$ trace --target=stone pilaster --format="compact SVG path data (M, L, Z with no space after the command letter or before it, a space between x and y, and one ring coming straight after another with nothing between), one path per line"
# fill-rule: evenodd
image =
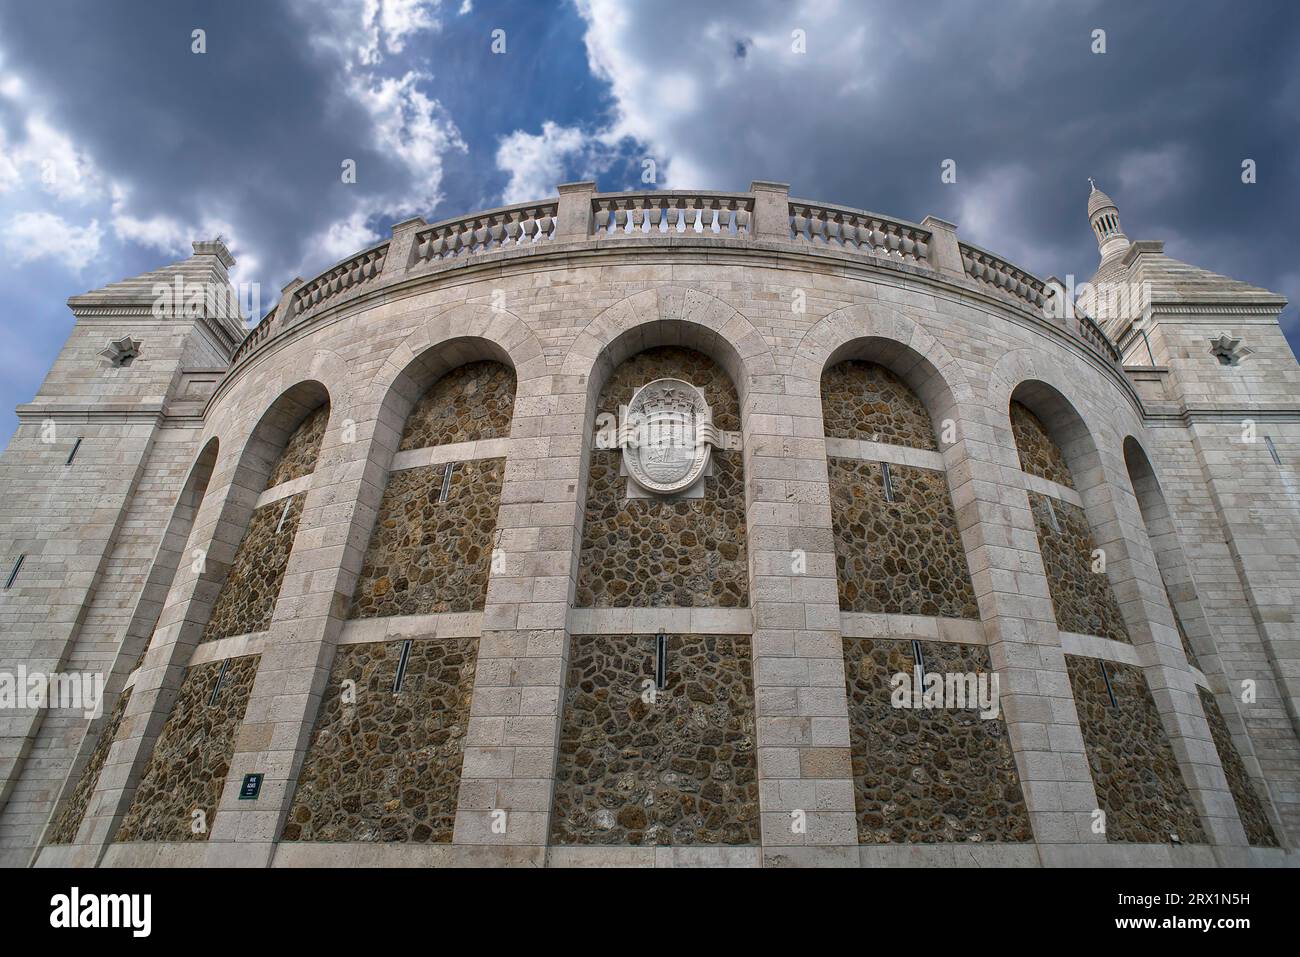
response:
M748 488L747 519L750 546L754 673L762 831L765 864L856 864L858 853L846 691L833 534L819 381L791 374L759 378L745 398L745 469Z
M559 731L561 697L568 660L567 612L575 584L579 539L586 394L585 377L547 374L541 351L518 368L517 396L497 525L494 566L487 593L453 839L454 844L523 846L542 864L548 831Z
M1104 835L1093 832L1093 813L1098 807L1027 494L1023 488L1013 434L1005 410L961 404L955 408L956 441L943 450L955 507L992 663L1000 677L1001 701L1036 841L1042 846L1105 841Z

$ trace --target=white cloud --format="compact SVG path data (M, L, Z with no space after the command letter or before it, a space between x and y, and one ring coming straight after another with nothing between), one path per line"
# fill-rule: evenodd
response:
M739 3L711 5L703 15L695 2L640 8L620 0L575 0L586 25L584 39L590 71L609 85L616 108L614 121L598 135L608 143L629 137L644 145L658 166L660 187L712 189L743 187L753 178L785 176L803 160L810 145L826 135L824 128L812 133L818 117L833 109L851 117L859 130L883 107L871 95L875 77L888 70L882 17L856 7L847 12L839 3L808 0L790 5ZM795 53L792 31L802 29L806 53ZM704 16L701 26L683 31L682 24ZM779 119L785 137L767 136ZM846 97L857 97L857 103L839 102Z
M356 99L366 108L374 124L377 145L400 158L410 171L421 179L429 195L437 195L440 184L442 171L442 155L449 150L467 150L456 126L441 103L426 96L417 86L418 81L430 79L427 75L408 70L401 78L384 78L377 80L358 80L353 89Z
M362 15L366 39L359 52L361 63L374 64L382 61L384 53L398 54L403 51L407 39L417 33L424 31L438 31L442 26L435 14L440 6L440 0L364 0Z
M91 220L87 226L74 226L55 214L45 212L24 212L16 215L6 223L3 232L6 251L11 260L19 264L45 258L53 260L74 271L83 270L99 252L102 231L97 220Z
M312 247L308 262L299 271L304 272L311 268L319 268L322 259L328 263L332 263L351 255L379 241L381 236L365 224L370 215L364 210L358 210L345 219L332 223L323 235L319 236Z
M584 151L588 144L587 138L579 128L563 127L547 120L543 125L541 134L529 134L519 129L501 139L496 156L496 166L511 175L503 194L503 204L509 204L534 200L553 195L556 186L562 181L565 157Z
M61 201L85 204L104 198L106 190L106 181L86 151L77 146L69 136L57 129L40 113L27 110L19 98L23 88L22 80L12 75L0 76L0 95L16 105L23 135L11 144L0 130L0 193L8 192L25 185L34 190L38 189Z

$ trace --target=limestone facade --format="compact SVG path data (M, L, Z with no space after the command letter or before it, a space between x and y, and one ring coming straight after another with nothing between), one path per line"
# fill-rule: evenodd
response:
M242 339L229 316L153 318L146 276L75 300L75 331L0 462L0 561L23 564L0 598L0 667L105 673L109 695L99 719L53 711L3 716L0 863L276 866L373 863L544 865L1291 864L1300 827L1298 548L1275 531L1300 525L1294 478L1300 455L1300 373L1276 323L1283 299L1224 285L1218 299L1171 284L1155 309L1161 366L1125 366L1125 339L1055 299L1052 286L959 239L941 219L915 224L790 198L782 184L754 183L748 193L598 194L591 183L560 186L559 197L430 225L417 219L313 281L289 283L276 308ZM619 452L598 442L598 419L655 377L684 378L704 391L721 434L698 496L629 498ZM903 670L917 646L936 672L998 676L998 716L893 709L882 679ZM1239 331L1254 353L1236 366L1192 346L1212 320ZM171 269L222 283L230 255L216 242ZM100 340L131 335L142 344L131 366L107 365ZM1130 268L1173 269L1157 252L1136 250ZM248 774L263 775L256 800L239 796ZM183 750L199 725L211 729L201 749ZM42 443L42 421L54 418L60 439Z

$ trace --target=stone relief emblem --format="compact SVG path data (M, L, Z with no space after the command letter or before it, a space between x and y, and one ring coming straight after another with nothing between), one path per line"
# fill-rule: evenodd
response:
M712 420L711 410L701 390L680 379L666 378L652 381L639 388L624 411L619 428L618 443L622 450L623 470L629 478L628 495L634 497L688 494L695 490L702 491L698 483L709 471L712 446L723 441Z

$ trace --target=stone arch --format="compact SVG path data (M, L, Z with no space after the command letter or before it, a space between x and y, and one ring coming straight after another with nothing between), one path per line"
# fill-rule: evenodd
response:
M883 366L903 380L925 405L933 424L955 417L955 405L976 402L975 394L964 372L942 343L914 320L893 309L877 304L858 303L828 314L807 331L796 349L795 371L810 381L819 382L827 369L840 362L851 359L871 361Z
M660 828L673 832L673 843L686 840L738 845L759 843L756 752L724 746L749 734L755 720L751 626L730 612L750 607L750 518L743 476L748 452L714 447L712 472L684 496L640 498L619 473L620 451L596 447L592 439L596 414L612 401L626 402L638 386L657 378L682 376L705 391L720 429L743 429L763 387L770 393L779 378L767 344L746 318L718 299L698 291L669 286L645 290L611 307L589 325L564 358L561 378L570 389L575 419L580 395L585 402L579 488L585 498L573 595L576 606L619 611L605 620L627 623L573 634L564 685L549 838L554 844L653 843ZM600 784L600 801L588 783L598 773L585 758L626 734L636 735L645 752L671 755L681 797L669 791L663 805L679 809L652 819L639 797L613 786L617 777L658 778L654 761L635 760ZM647 727L635 710L620 707L600 726L607 739L593 743L587 734L591 697L581 693L582 676L600 674L596 680L613 688L641 688L661 645L666 673L655 707L669 718ZM679 731L704 696L713 701L710 734L724 747L700 746ZM592 587L593 555L599 567L617 569L609 581L636 585L624 590ZM689 824L680 807L694 806L704 826ZM623 807L611 808L606 796L624 794ZM712 611L680 613L683 605ZM681 827L696 831L689 838L676 834ZM728 623L725 634L709 618Z
M906 318L863 307L851 307L831 315L800 352L806 371L818 374L828 452L827 463L840 611L978 619L978 608L940 443L934 413L956 421L954 392L934 362L952 363L943 346ZM893 447L921 450L921 454L907 453Z
M587 420L590 424L596 400L613 370L633 355L655 346L680 346L701 353L719 364L731 379L738 393L742 418L756 377L777 375L776 364L766 340L747 318L722 300L699 290L676 286L661 286L639 292L605 309L576 338L565 356L560 373L566 376L587 376Z
M1011 435L1012 467L1020 468L1015 445L1015 433L1010 421L1011 402L1015 401L1026 407L1043 425L1047 433L1059 449L1071 475L1075 487L1085 499L1091 490L1105 488L1105 475L1102 462L1103 450L1118 447L1110 430L1100 421L1092 421L1087 405L1076 393L1073 384L1083 376L1090 378L1096 373L1084 364L1067 365L1056 358L1034 350L1022 349L1005 355L996 365L989 376L987 401L991 408L1005 410L1005 418L995 424Z
M1058 387L1035 377L1020 380L1005 399L1007 419L1022 472L1053 482L1054 486L1028 487L1027 493L1058 626L1062 631L1100 636L1127 643L1132 640L1111 581L1109 560L1104 574L1096 572L1098 528L1112 521L1113 504L1108 495L1103 503L1096 492L1106 487L1097 441L1075 405ZM1050 490L1061 486L1077 492L1077 496Z
M216 539L220 543L222 528L244 530L228 562L210 554L219 563L219 590L209 610L200 642L267 630L270 624L306 501L305 480L316 471L323 457L329 423L334 413L328 388L316 379L305 379L287 388L268 406L243 447ZM269 502L262 499L267 493L274 497ZM275 490L288 490L277 497Z
M466 363L487 360L499 362L515 370L517 396L529 394L530 390L525 384L547 373L545 357L539 341L531 329L515 315L476 303L463 303L433 316L407 336L389 355L374 378L369 392L368 403L379 409L374 442L379 446L370 461L387 469L381 449L386 449L388 458L397 450L408 414L422 395L438 378Z

